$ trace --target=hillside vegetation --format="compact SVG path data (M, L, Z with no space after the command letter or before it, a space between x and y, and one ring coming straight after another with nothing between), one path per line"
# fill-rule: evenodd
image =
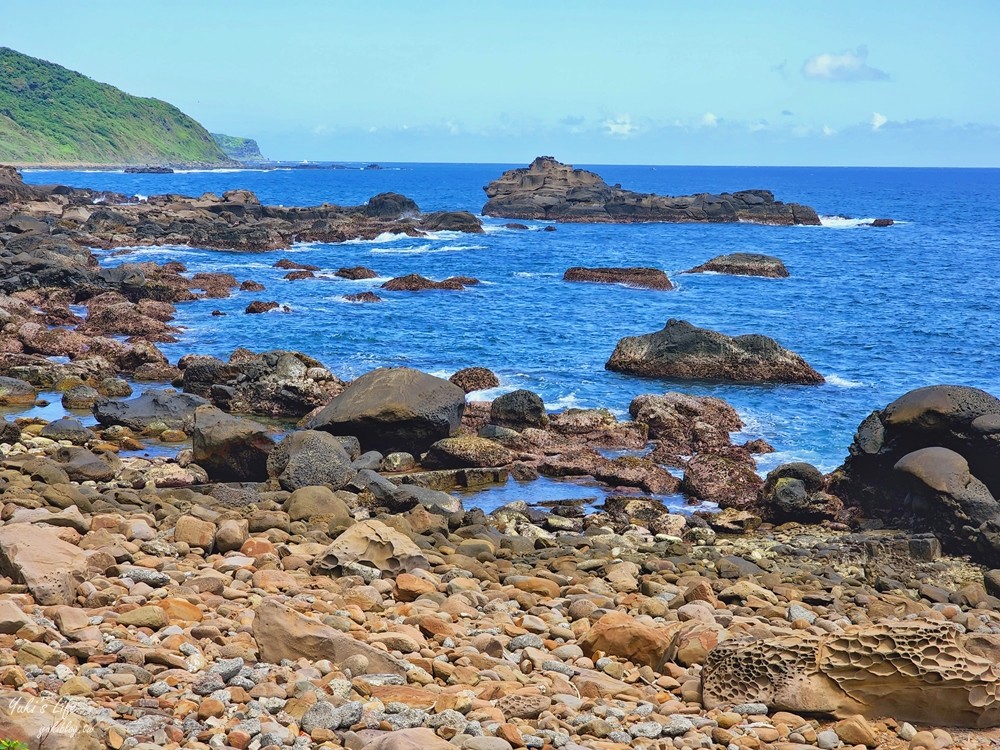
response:
M213 133L211 135L227 157L238 161L259 163L269 161L260 151L257 143L254 139Z
M136 97L58 65L0 47L0 163L165 164L211 164L229 160L204 127L172 105L156 99Z

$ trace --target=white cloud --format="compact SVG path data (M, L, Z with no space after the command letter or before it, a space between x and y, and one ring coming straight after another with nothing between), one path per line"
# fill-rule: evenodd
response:
M871 119L871 126L873 131L877 131L883 127L888 121L888 118L882 114L877 112L874 112Z
M804 76L812 79L843 82L872 81L885 80L889 78L886 72L867 64L868 50L863 44L853 51L848 50L838 54L832 53L825 53L813 56L805 61L802 70Z
M707 112L702 115L701 124L706 127L716 127L718 123L719 119L713 112Z
M837 131L833 128L825 124L822 129L823 135L828 137L836 135Z
M640 128L632 122L630 115L624 114L611 119L606 120L602 123L608 136L621 138L628 138L638 133Z
M766 121L761 120L749 124L748 129L749 133L755 133L771 129Z

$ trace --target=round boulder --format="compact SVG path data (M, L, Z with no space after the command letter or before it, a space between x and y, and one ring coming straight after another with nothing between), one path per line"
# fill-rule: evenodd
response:
M529 427L539 428L544 427L548 420L544 403L538 394L524 389L520 389L500 396L492 402L490 413L490 423L497 425L511 428L519 431Z
M293 492L303 487L325 485L333 489L341 489L357 475L349 456L338 438L328 433L312 430L303 430L288 435L270 454L267 460L267 473L276 478L283 489Z
M200 406L195 410L192 434L193 457L195 462L207 471L214 481L248 481L253 482L266 481L268 476L266 464L268 456L274 448L274 442L263 425L253 421L229 415L212 406Z
M460 387L466 393L498 387L500 384L498 377L489 369L482 367L470 367L459 370L450 377L449 381Z

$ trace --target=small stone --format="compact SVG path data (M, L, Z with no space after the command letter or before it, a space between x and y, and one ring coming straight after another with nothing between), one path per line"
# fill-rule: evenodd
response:
M830 730L825 730L817 733L816 746L822 750L832 750L839 747L841 744L841 740L836 731Z

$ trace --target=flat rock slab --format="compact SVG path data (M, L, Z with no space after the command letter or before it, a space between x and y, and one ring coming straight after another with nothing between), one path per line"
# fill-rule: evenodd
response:
M86 579L87 557L79 548L61 539L55 530L23 524L17 524L13 526L0 528L0 572L25 583L37 602L43 606L75 604L77 587Z

